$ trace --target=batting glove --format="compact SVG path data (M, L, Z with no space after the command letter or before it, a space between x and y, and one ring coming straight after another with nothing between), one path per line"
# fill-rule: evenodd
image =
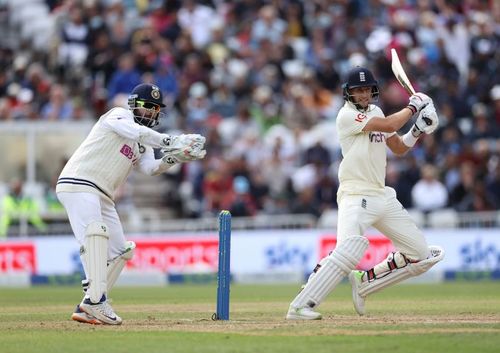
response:
M176 136L166 136L163 140L164 147L161 148L162 152L166 153L169 152L181 150L189 146L200 145L202 150L204 144L206 140L202 135L196 134L184 134Z
M432 99L428 96L422 93L416 93L409 98L409 102L407 107L415 114L421 111L427 105L432 103Z
M412 131L413 136L418 137L424 133L429 134L433 133L438 127L439 121L434 105L431 103L421 110L415 123L413 126Z
M433 104L430 104L421 111L419 115L415 124L419 126L419 128L425 132L426 134L430 134L434 132L437 128L439 124L439 121L437 113Z

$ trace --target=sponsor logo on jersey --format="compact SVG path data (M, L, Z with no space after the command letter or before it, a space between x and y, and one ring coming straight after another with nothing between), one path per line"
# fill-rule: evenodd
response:
M370 132L369 134L369 138L371 143L380 143L385 142L385 134L381 132Z
M120 150L120 153L127 157L127 158L132 160L134 157L134 155L133 148L129 146L126 144L124 144Z
M355 119L355 121L359 122L363 122L363 120L367 119L367 116L363 114L359 113L359 115L358 113Z

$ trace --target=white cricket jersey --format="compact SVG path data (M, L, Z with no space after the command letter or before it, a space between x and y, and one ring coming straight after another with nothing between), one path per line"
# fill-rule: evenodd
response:
M337 118L336 122L343 158L339 168L339 189L337 195L338 203L344 195L371 195L384 194L386 168L386 138L392 134L381 132L364 132L362 130L370 119L374 117L386 117L378 106L370 105L368 112L362 113L355 109L351 103L346 102L339 112Z
M117 107L102 115L83 142L74 153L61 172L57 183L56 192L90 192L104 195L113 200L116 189L124 182L134 166L138 167L141 171L147 174L155 174L162 169L161 160L155 160L153 149L163 147L163 139L168 136L136 123L130 110Z

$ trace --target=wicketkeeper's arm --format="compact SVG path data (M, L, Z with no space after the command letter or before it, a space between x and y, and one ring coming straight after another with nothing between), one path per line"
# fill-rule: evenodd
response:
M171 152L166 152L161 159L154 159L154 153L151 147L147 147L145 152L139 160L138 167L142 173L155 176L165 172L173 166L180 163L203 159L206 154L203 144L199 144L194 146L187 146L179 150Z
M198 134L184 134L176 136L166 134L162 134L147 127L135 123L130 112L124 109L116 108L109 112L102 121L101 126L111 130L123 137L136 141L142 145L146 145L155 148L161 148L167 151L174 151L182 149L189 145L200 143L205 144L205 138Z

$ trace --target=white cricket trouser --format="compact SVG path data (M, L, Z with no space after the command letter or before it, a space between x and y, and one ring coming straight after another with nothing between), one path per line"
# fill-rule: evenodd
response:
M397 199L395 190L386 186L384 196L347 195L342 198L339 205L338 214L338 222L337 239L338 243L353 235L363 235L369 227L374 227L387 237L392 241L397 251L402 253L411 260L417 261L426 259L430 255L429 247L423 234L416 225L402 205Z
M75 192L60 192L56 195L66 210L74 234L80 246L85 245L85 234L87 226L94 221L103 222L107 225L109 233L108 248L108 261L125 252L125 243L126 241L121 223L113 202L106 198L93 193Z

